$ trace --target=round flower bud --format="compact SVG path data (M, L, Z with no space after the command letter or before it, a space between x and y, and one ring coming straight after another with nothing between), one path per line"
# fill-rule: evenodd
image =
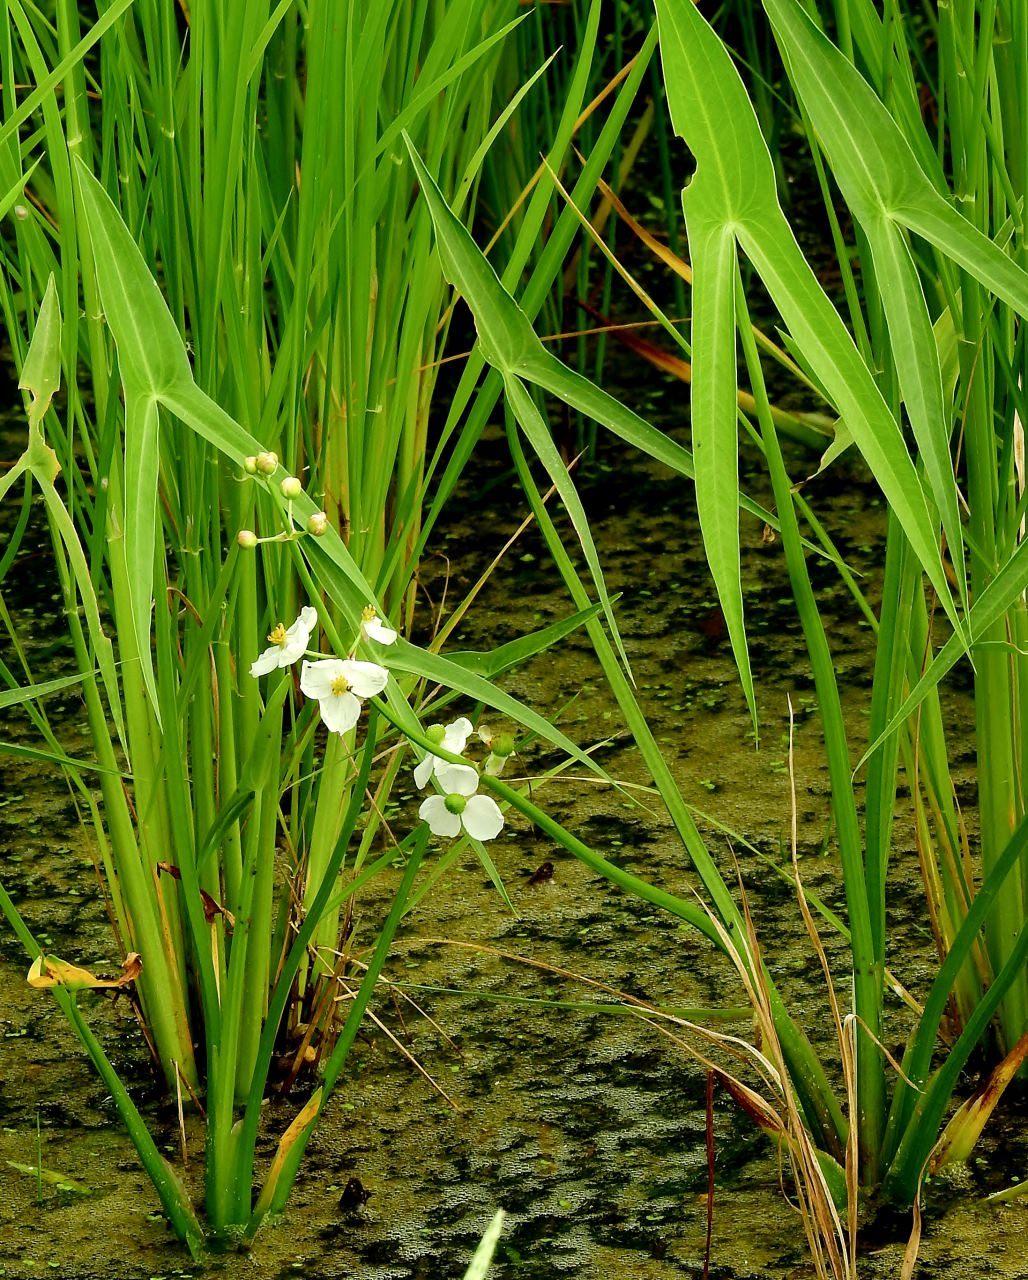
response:
M444 801L447 811L455 815L459 815L463 813L467 804L467 798L459 794L450 794L445 797Z
M502 757L507 757L514 753L515 746L513 737L508 734L502 734L494 737L491 747L492 752L496 755Z
M302 483L296 476L287 476L281 482L280 488L283 496L290 500L299 497L302 492Z
M239 546L244 549L254 549L258 544L258 539L255 533L251 530L244 529L239 532L237 536L237 541Z
M272 475L277 468L278 464L278 455L271 451L264 451L256 456L256 467L259 472L265 475Z
M329 523L328 518L325 512L320 511L311 515L307 522L307 531L311 534L319 537L325 534L329 527Z
M243 468L246 473L250 475L256 474L257 470L257 458L253 454L245 458L243 462Z
M426 738L434 745L438 745L442 743L445 735L445 727L440 724L434 724L427 727L425 731Z

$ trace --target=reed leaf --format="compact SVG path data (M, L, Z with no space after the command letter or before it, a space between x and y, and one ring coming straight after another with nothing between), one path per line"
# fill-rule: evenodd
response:
M773 164L747 93L724 45L689 0L656 0L664 74L672 123L697 159L697 170L682 197L695 275L704 266L696 259L725 236L733 240L755 266L818 383L823 386L894 510L957 632L962 628L946 577L928 503L899 428L844 325L799 248L778 201ZM714 547L719 597L738 613L741 589L731 548ZM723 400L729 389L719 369L735 357L722 353L713 370L694 367L693 400L710 411L711 398L703 388L704 378L713 377ZM735 332L724 314L714 314L715 331L702 338L707 349L735 347ZM717 455L726 470L733 451L725 442ZM729 410L722 408L718 419L727 424ZM720 271L729 257L722 251Z

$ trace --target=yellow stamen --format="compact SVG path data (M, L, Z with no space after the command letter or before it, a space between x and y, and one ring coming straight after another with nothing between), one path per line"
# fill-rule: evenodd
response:
M369 605L364 608L362 612L362 621L365 623L371 622L377 618L377 609L373 606Z
M286 643L287 637L287 630L284 624L279 622L267 637L270 643L282 646Z
M350 689L350 684L344 675L339 675L333 681L331 687L331 693L334 695L342 695L347 693Z

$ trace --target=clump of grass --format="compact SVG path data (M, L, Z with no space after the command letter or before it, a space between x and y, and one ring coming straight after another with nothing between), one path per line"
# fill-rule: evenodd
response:
M0 904L106 1082L177 1232L195 1252L208 1240L246 1240L285 1202L316 1119L338 1079L424 856L428 828L396 836L383 816L405 753L433 753L418 719L458 695L491 707L595 769L589 757L542 717L500 691L493 678L583 623L581 614L463 664L440 655L446 627L427 651L399 639L387 653L367 624L368 611L403 634L412 628L419 558L496 401L496 382L472 355L436 437L428 423L450 320L450 291L401 134L420 146L465 217L474 211L485 158L548 69L544 57L511 90L507 50L520 14L514 0L412 6L403 1L268 6L249 0L225 10L115 3L90 27L74 4L59 2L53 20L16 0L0 16L5 61L0 132L0 302L29 413L29 447L0 482L0 499L24 486L23 510L0 570L10 567L26 528L33 490L43 496L76 672L37 684L12 632L22 671L3 667L5 705L25 708L43 737L33 757L62 770L93 822L118 948L143 958L133 978L147 1034L172 1095L204 1105L207 1135L205 1208L201 1222L77 1006L82 983L42 951L5 893ZM512 277L527 269L537 311L560 272L575 226L563 217L539 250L553 184L590 107L601 5L582 11L580 48L547 129L548 154L511 235ZM386 663L389 684L362 729L322 735L316 705L282 666L254 678L264 634L276 645L310 609L309 650ZM277 1038L302 1023L320 1075L258 1188L253 1152ZM47 694L80 686L96 759L71 758L44 711ZM640 85L645 61L617 90L579 182L589 190L608 161ZM388 916L371 937L351 938L355 897L373 879L403 869ZM360 945L362 978L342 1024L333 1018L338 985ZM469 841L491 876L501 883L484 844Z
M1028 944L1021 885L1027 828L1019 795L1023 601L1028 572L1021 531L1025 500L1020 476L1022 391L1015 376L1028 306L1028 277L1021 263L1020 164L1024 123L1009 112L1025 78L1023 17L993 5L983 32L973 3L949 6L940 21L940 100L951 114L952 183L973 216L965 217L948 197L947 173L924 129L907 48L896 24L854 19L846 2L835 6L844 49L834 46L795 0L764 0L810 139L823 152L858 227L865 293L850 288L852 335L818 283L780 208L773 165L749 97L724 45L689 0L657 0L662 62L672 122L698 165L684 196L692 295L692 454L546 352L428 176L422 176L449 272L476 316L488 358L504 379L512 455L550 550L578 607L590 597L539 498L521 440L528 441L571 511L579 511L569 476L552 454L535 394L543 390L695 481L703 540L754 726L756 703L746 635L738 511L755 515L779 536L815 680L831 783L834 838L842 863L852 970L852 1106L844 1109L808 1042L780 999L766 965L746 944L746 920L693 824L637 704L612 632L593 622L588 628L608 680L704 887L716 924L741 955L751 991L765 1001L804 1128L819 1151L841 1163L854 1144L861 1183L913 1203L961 1072L995 1019L1004 1054L1021 1044ZM839 415L825 465L851 444L861 451L890 507L883 600L877 615L786 468L740 273L740 255L760 277L785 324L788 356ZM897 1073L882 1050L886 1018L887 881L901 762L917 794L918 833L926 851L934 822L939 860L931 883L941 954L939 967ZM807 568L812 554L835 563L877 636L868 751L857 760L853 719L845 715L828 633ZM964 654L976 663L982 842L978 888L950 784L937 685ZM773 516L739 492L739 426L764 456L774 498ZM964 1010L958 1032L932 1070L950 999ZM602 601L602 569L590 554L588 529L576 518L596 596ZM740 344L753 400L740 405L737 349ZM880 77L880 98L852 64L856 58ZM858 789L853 768L866 762L867 782Z

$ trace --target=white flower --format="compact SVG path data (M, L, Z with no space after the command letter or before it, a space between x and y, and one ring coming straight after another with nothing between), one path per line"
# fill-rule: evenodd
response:
M384 623L379 617L376 609L372 604L363 609L361 625L361 631L364 638L372 640L384 645L392 645L397 638L397 632Z
M321 717L330 731L342 734L353 728L359 717L362 700L376 695L384 689L388 680L388 672L377 664L353 660L342 660L334 658L302 663L300 686L306 696L318 700Z
M458 836L462 829L470 836L479 840L490 840L498 835L504 824L503 816L492 797L477 794L479 778L477 771L470 767L443 763L436 770L436 778L446 794L429 796L419 807L419 817L426 821L434 835L448 837Z
M278 668L283 668L294 664L307 649L311 633L317 625L317 610L310 606L305 606L297 619L288 629L280 622L268 636L271 646L250 667L251 676L258 677Z
M486 744L490 746L490 751L483 767L485 773L491 776L500 776L510 757L516 754L514 750L514 739L508 734L502 734L494 736L490 734Z
M445 727L438 725L429 726L425 734L433 743L455 755L461 755L465 748L467 740L473 731L473 726L467 718L461 717ZM425 789L433 775L437 773L440 767L449 767L444 759L435 755L428 755L414 768L414 779L418 789Z

